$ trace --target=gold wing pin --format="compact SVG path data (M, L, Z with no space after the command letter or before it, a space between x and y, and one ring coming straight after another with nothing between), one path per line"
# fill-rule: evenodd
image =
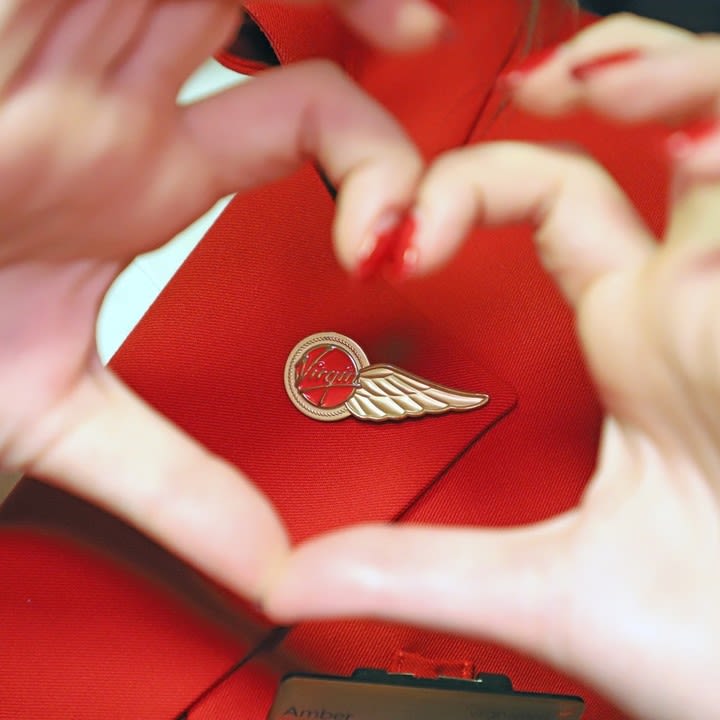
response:
M285 388L295 407L310 418L327 422L338 421L353 416L359 419L377 422L472 410L486 405L490 399L488 395L463 392L442 386L390 365L371 365L364 351L351 339L337 333L320 333L309 337L298 344L289 355L285 370Z

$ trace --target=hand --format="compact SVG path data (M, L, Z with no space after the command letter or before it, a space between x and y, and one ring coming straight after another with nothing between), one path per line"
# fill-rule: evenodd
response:
M508 77L517 103L538 114L559 115L584 106L619 122L634 123L659 120L679 130L670 139L669 151L679 162L677 168L679 176L716 178L720 167L720 139L718 90L720 86L720 38L716 35L699 36L673 26L629 15L618 15L596 24L559 49L549 61L530 74L514 73Z
M418 233L415 242L419 272L432 270L455 250L474 223L536 222L538 255L575 310L585 356L607 412L596 470L578 508L539 525L508 530L360 527L316 539L298 547L266 599L266 610L284 624L300 618L372 616L485 637L519 648L587 680L631 713L655 720L714 716L720 669L720 323L720 126L696 146L680 131L673 139L678 182L665 241L659 246L613 180L589 159L573 153L514 143L489 144L451 153L438 161L420 187L417 203ZM599 24L578 37L535 73L514 78L516 98L529 108L545 112L563 112L583 106L630 120L720 117L720 42L625 18ZM637 59L573 79L571 68L611 51L640 49Z
M146 406L97 361L94 338L96 316L104 293L114 278L135 255L159 246L226 194L279 178L314 157L341 190L338 223L348 233L369 231L387 207L408 205L422 165L399 127L331 65L318 61L270 72L240 88L184 108L175 104L176 93L191 71L219 48L238 19L235 1L90 0L73 4L56 0L14 0L0 13L0 440L0 469L18 470L51 481L113 511L235 591L256 597L267 574L287 551L285 532L271 507L239 473L203 449Z

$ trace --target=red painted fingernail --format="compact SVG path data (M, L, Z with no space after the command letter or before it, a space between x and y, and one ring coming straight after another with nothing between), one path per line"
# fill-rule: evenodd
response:
M713 118L707 118L690 124L684 128L673 133L666 139L666 148L668 153L676 157L681 157L691 152L699 145L717 133L720 133L720 120Z
M391 210L383 215L377 223L373 231L368 237L366 246L360 249L360 261L355 272L357 278L364 281L375 277L380 270L391 258L396 240L396 234L403 220L403 214L397 211Z
M398 281L404 281L414 274L418 266L419 256L415 242L417 231L417 220L415 214L407 213L396 231L392 254L390 260L389 271L392 278Z
M576 80L582 81L586 80L596 73L608 68L632 62L638 59L643 55L639 50L625 50L607 54L577 65L571 68L570 73Z
M516 66L505 72L500 74L498 81L500 86L510 90L513 90L531 74L552 60L557 54L559 50L559 45L555 45L543 49L531 54Z

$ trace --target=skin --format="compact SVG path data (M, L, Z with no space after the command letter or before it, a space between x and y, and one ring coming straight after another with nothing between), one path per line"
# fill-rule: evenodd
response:
M270 73L250 84L189 108L176 107L175 93L192 69L221 45L236 24L237 3L223 0L11 0L0 13L0 393L0 458L4 467L38 475L113 511L235 591L262 601L277 619L365 615L398 619L496 638L580 674L636 715L655 719L712 717L718 676L720 561L718 382L718 194L714 173L720 166L717 136L678 158L678 187L665 243L660 250L610 179L586 158L512 143L474 148L442 158L416 190L421 168L417 155L396 124L323 62ZM342 257L358 257L385 209L417 203L419 272L428 272L450 255L473 222L501 223L529 216L538 221L538 253L575 308L586 357L608 410L597 472L579 508L542 526L508 531L362 528L327 536L289 553L281 521L245 478L159 417L98 363L93 345L96 310L109 283L135 254L158 246L222 196L286 174L311 156L341 188L337 238ZM555 113L582 106L620 117L642 87L647 103L626 120L689 118L718 111L717 44L628 19L597 25L516 88L516 100L536 112ZM646 47L646 58L622 72L609 70L579 85L567 75L570 65L619 48ZM372 13L396 12L403 0L339 0L338 5L361 31L372 33ZM406 47L434 35L408 31L406 21L380 23L378 42ZM578 228L571 211L579 203L597 219ZM676 82L658 82L658 69L672 66ZM246 118L239 133L234 117ZM332 587L319 597L314 587Z
M224 44L239 23L239 5L231 0L9 0L0 9L0 393L0 469L21 471L58 485L110 510L237 592L256 599L265 577L288 551L284 528L269 504L240 473L181 433L131 392L97 361L94 336L98 309L109 284L136 254L158 247L229 192L242 191L288 174L313 158L342 190L340 218L360 242L389 207L409 204L422 164L399 126L332 65L318 61L268 73L242 87L191 106L178 107L175 94L191 72ZM342 3L349 19L361 27L372 17L362 9L379 6L372 2ZM404 39L386 23L384 42ZM404 4L395 1L381 11L386 14Z
M591 683L634 716L656 720L714 717L720 670L720 390L720 128L701 143L674 153L675 179L670 221L660 246L612 179L590 159L573 153L515 143L479 145L442 156L423 179L416 200L418 272L428 272L449 258L473 225L528 220L536 224L537 255L576 312L578 336L607 414L596 469L579 506L540 525L507 530L369 526L345 530L307 542L295 551L266 598L266 609L281 623L309 617L375 617L490 638L528 652ZM622 16L597 25L578 36L545 65L515 83L515 99L531 111L554 115L582 107L629 122L720 117L720 40L696 37L655 23ZM569 73L575 65L617 50L642 49L642 58L605 70L578 82Z

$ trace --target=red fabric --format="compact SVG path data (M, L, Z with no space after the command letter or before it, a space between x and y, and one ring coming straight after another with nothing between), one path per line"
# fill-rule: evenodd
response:
M493 0L481 4L467 0L445 0L436 3L452 14L457 35L453 42L432 50L405 55L396 55L380 52L340 31L338 24L326 11L317 8L291 11L275 3L251 2L247 4L248 12L268 35L279 59L284 63L321 56L333 58L361 85L391 110L403 123L428 156L466 143L485 110L499 71L524 48L523 30L525 25L522 3ZM254 67L234 64L235 69L253 73Z
M450 267L435 277L394 289L379 281L361 286L339 273L329 253L330 200L317 175L308 167L284 182L236 200L186 263L113 361L114 370L153 404L217 452L247 471L280 509L296 541L328 528L367 519L497 526L537 521L575 504L593 468L600 412L575 342L571 314L535 259L530 234L524 227L477 232ZM0 644L3 690L14 717L56 719L69 717L173 717L244 655L262 633L243 624L233 632L185 606L173 592L152 585L136 568L147 564L147 548L132 531L80 503L71 514L56 492L26 483L4 509L0 521L57 527L69 524L88 543L125 550L135 567L45 538L7 531L0 552L4 586L0 595ZM506 106L493 89L496 73L517 59L522 43L520 5L506 0L449 0L442 5L454 15L460 35L456 43L408 58L381 54L343 33L327 13L313 9L290 11L265 2L249 6L283 63L317 54L329 54L396 113L429 155L473 140L511 138L577 142L599 157L618 177L655 229L662 226L666 177L648 129L624 130L586 118L550 122L528 117ZM392 362L448 385L492 395L486 410L398 425L375 426L354 422L323 426L301 416L283 395L282 370L287 354L303 336L328 330L344 332L363 344L372 362ZM358 666L392 667L399 657L422 657L429 663L471 663L477 671L508 673L518 689L585 695L590 720L609 720L620 715L587 689L531 660L483 643L381 623L304 624L293 630L277 653L304 668L346 674ZM265 717L281 667L250 662L192 710L192 720ZM190 573L155 549L153 572L187 592ZM53 613L27 613L21 601L24 589L40 590L49 572ZM119 610L107 613L111 597ZM213 602L199 594L204 609Z
M512 388L446 342L441 326L430 323L385 283L363 284L349 281L332 257L328 231L333 210L329 194L311 168L288 180L237 201L174 279L113 363L140 394L214 451L242 467L272 497L295 541L351 522L395 519L480 434L507 412L516 400ZM281 377L289 352L303 338L322 331L338 331L358 341L372 361L392 363L451 387L490 394L488 407L466 414L450 414L423 421L369 425L348 421L327 425L308 418L290 407ZM275 228L272 252L275 271L267 273L267 216L281 203L294 221ZM159 358L175 358L177 363L169 377ZM218 281L207 287L207 268L216 268ZM238 226L253 241L237 241ZM190 297L204 298L193 307L186 302ZM200 402L188 402L191 392Z
M0 631L0 720L43 720L47 718L71 718L81 720L173 717L207 686L207 678L221 674L228 667L228 657L236 658L246 653L249 647L221 635L187 608L172 602L151 580L126 570L121 564L73 542L33 530L4 528L0 532L0 568L3 580L0 597L2 623ZM202 663L183 660L200 656Z

